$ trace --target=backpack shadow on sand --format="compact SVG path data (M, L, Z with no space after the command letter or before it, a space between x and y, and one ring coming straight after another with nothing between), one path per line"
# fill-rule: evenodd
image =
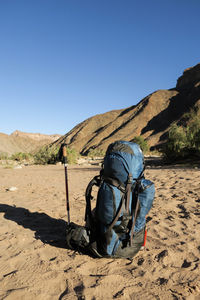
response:
M5 204L0 204L0 213L4 213L4 218L15 222L22 227L27 228L35 232L35 239L40 239L43 243L48 244L55 247L62 248L67 248L66 243L66 234L67 222L61 219L56 219L51 217L44 213L35 212L31 212L27 209L20 207L12 206Z

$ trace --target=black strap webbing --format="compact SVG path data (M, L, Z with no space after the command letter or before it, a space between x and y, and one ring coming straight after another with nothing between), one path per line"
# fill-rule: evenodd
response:
M133 219L130 231L130 245L131 247L134 233L134 229L136 222L136 220L140 204L139 203L139 196L138 198L139 190L139 183L137 182L136 186L134 192L135 190L136 196L135 194L136 204L134 215L134 220L133 218L133 214L132 217L132 221Z
M107 232L111 230L114 226L119 218L122 208L123 204L125 200L125 194L123 194L118 208L115 216L109 226L107 230Z
M116 187L123 193L125 193L126 189L125 183L124 185L122 182L115 178L107 177L103 175L103 177L102 177L105 182L112 185Z
M93 186L95 185L99 187L101 183L101 177L99 176L95 176L89 183L86 189L85 198L86 196L86 202L85 219L86 222L88 216L90 222L92 222L92 218L91 205L91 201L93 197L91 195Z
M115 216L109 226L107 230L108 231L112 229L118 220L122 209L123 203L125 202L126 213L129 213L129 209L130 197L132 185L133 185L132 180L132 176L133 175L129 174L128 181L126 185L125 191L123 191L123 194L118 208ZM117 187L118 189L118 186Z

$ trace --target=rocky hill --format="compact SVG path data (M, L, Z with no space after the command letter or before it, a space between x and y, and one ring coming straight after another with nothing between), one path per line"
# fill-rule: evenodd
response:
M94 116L84 121L76 126L69 132L52 144L60 144L64 142L77 150L82 154L87 154L92 149L100 149L105 150L110 143L119 139L130 141L136 136L142 135L152 147L155 147L162 143L165 139L170 126L173 122L181 120L184 114L196 106L200 107L200 64L197 65L184 71L182 76L177 81L176 87L168 90L159 90L147 96L136 105L126 108L127 109L116 110Z
M0 133L0 153L5 153L9 155L19 152L33 152L39 149L41 146L52 143L60 137L60 135L47 135L36 133L26 133L17 130L10 135L9 135L2 133Z

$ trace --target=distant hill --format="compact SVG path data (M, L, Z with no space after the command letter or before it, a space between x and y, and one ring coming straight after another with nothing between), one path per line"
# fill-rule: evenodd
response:
M96 115L84 121L73 128L72 130L61 137L55 142L52 144L60 144L64 142L77 150L82 154L87 154L92 149L100 149L105 150L111 142L121 139L131 141L136 136L142 135L153 148L164 142L170 126L173 122L181 120L184 114L196 106L200 108L200 64L197 65L184 71L182 76L178 78L176 87L168 90L159 90L147 96L136 105L123 109L110 111L103 114Z
M0 153L6 153L10 155L17 152L33 152L39 149L41 146L49 144L53 142L58 139L61 135L48 135L36 133L26 133L17 130L10 135L9 135L2 133L0 133Z

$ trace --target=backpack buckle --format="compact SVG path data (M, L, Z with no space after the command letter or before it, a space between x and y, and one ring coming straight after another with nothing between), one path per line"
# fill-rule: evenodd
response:
M124 186L120 184L120 185L117 186L118 189L123 193L127 192L126 191L125 187Z
M133 180L133 177L131 173L129 173L128 177L127 184L132 184Z

